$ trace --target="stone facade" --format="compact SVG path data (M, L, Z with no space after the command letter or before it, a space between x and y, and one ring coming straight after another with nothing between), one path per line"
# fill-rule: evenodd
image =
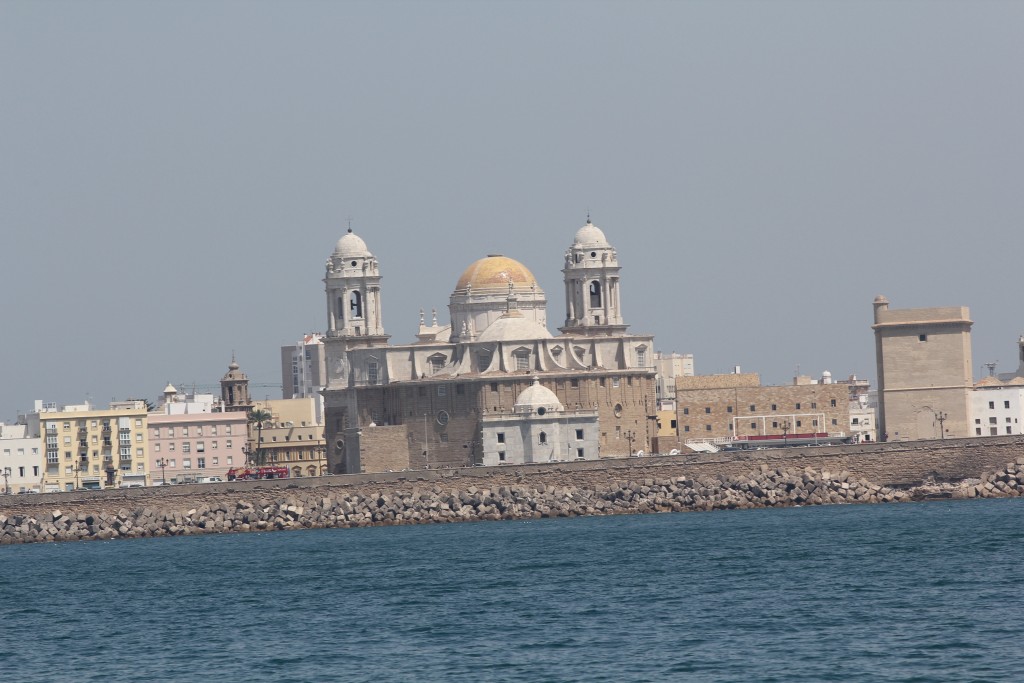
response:
M974 434L970 411L970 393L972 389L971 346L969 310L965 307L950 307L890 310L887 298L880 296L874 300L874 323L878 385L878 430L880 439L892 441L966 437Z
M704 379L704 386L714 387L716 377L737 383L732 387L684 389L676 388L676 418L678 427L679 443L684 444L689 439L730 438L771 435L782 437L810 434L845 434L850 424L848 386L838 384L819 384L784 386L743 386L731 378L743 378L743 375L718 375L692 379ZM667 440L659 439L659 447L663 453Z

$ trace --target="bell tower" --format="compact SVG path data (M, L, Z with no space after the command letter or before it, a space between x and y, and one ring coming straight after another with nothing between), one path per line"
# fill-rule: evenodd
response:
M586 224L578 230L573 243L565 255L565 266L563 270L566 301L566 318L564 326L560 328L561 333L592 336L610 336L623 334L628 326L623 322L620 304L620 267L617 260L617 253L607 241L602 230L592 224L588 216Z
M382 319L379 264L362 239L349 230L340 240L326 265L325 285L327 302L327 338L345 338L349 347L386 345L389 336L384 331Z

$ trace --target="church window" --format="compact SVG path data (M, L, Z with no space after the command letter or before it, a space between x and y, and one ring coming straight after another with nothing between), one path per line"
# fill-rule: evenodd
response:
M443 354L436 354L431 356L428 360L431 372L431 374L436 374L443 370L447 359Z
M516 370L520 371L529 370L530 368L530 356L529 351L524 349L516 352L514 355Z
M362 309L362 299L360 291L354 291L350 293L349 302L349 310L350 308L352 318L363 318Z
M374 385L378 383L379 377L379 372L378 363L374 361L369 361L367 368L367 380L368 384Z
M596 281L592 281L589 286L590 306L593 307L602 307L602 295L600 282Z
M638 348L636 353L637 355L637 367L646 367L646 348Z
M546 433L542 431L539 435L539 443L542 444L546 444L547 442L547 437Z

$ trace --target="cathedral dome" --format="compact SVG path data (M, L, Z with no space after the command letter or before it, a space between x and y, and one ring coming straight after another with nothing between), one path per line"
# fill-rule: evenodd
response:
M372 256L363 239L352 232L350 227L348 232L338 241L334 253L343 258L362 257L368 257Z
M574 246L580 246L591 247L593 246L606 247L610 246L602 230L596 226L588 219L586 224L577 231L574 240Z
M533 384L522 392L516 400L514 407L514 412L536 412L541 415L549 411L563 411L564 407L553 392L539 383L538 377L533 377Z
M507 313L486 327L477 340L483 342L510 341L521 341L552 338L551 333L542 325L519 314L517 315Z
M513 259L500 255L489 255L472 263L463 273L456 284L455 291L460 293L470 287L475 290L484 289L499 289L503 291L507 291L509 283L513 283L517 289L526 289L537 285L536 278L524 265Z

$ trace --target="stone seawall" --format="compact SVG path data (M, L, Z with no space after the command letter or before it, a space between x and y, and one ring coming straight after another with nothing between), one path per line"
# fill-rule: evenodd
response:
M271 530L676 511L686 511L823 504L894 502L940 497L954 498L1017 496L1024 491L1024 437L997 439L758 451L628 459L539 466L457 469L135 489L0 497L0 544Z

